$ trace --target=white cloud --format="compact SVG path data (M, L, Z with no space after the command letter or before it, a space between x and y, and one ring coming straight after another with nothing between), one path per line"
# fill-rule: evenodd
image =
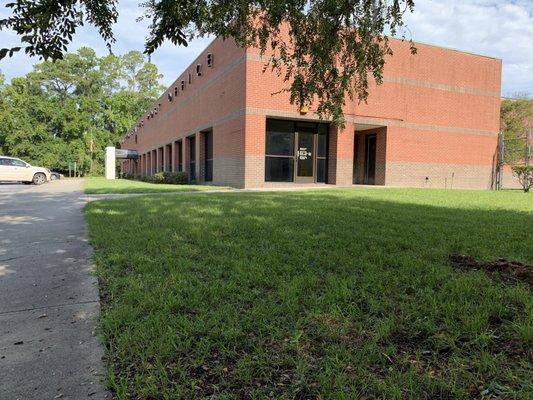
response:
M118 6L119 18L113 29L116 41L112 46L112 51L116 54L122 54L131 50L144 51L144 43L148 33L148 21L137 22L137 18L142 15L142 9L138 6L139 2L135 0L120 1ZM151 61L156 64L164 77L162 82L166 85L170 85L183 70L190 64L212 39L211 37L195 39L187 47L176 46L168 42L164 44L152 54ZM73 51L84 46L92 47L100 56L109 53L105 43L96 30L91 26L87 25L79 29L69 47L69 51ZM0 61L0 71L9 79L17 76L21 76L31 71L33 64L41 61L36 57L29 57L22 53L17 53L12 57ZM12 32L0 31L0 47L9 47L21 45L18 36ZM9 14L3 6L5 2L0 0L0 17L4 17Z
M503 60L502 94L511 95L518 92L533 94L533 2L529 0L519 0L506 2L486 0L416 0L414 13L407 17L408 29L413 40L445 46L499 58Z
M533 96L533 0L517 0L504 2L495 0L415 0L415 12L407 17L409 34L416 41L425 42L491 56L503 59L503 94L509 95L518 92L528 92ZM120 16L114 30L117 41L113 46L113 50L117 55L131 50L142 50L148 31L148 21L135 22L143 11L138 7L139 1L133 0L119 1L119 10ZM209 42L211 38L196 39L187 47L180 47L166 43L152 55L152 60L164 75L164 83L168 85L186 68ZM23 75L31 70L31 64L40 60L19 54L11 58L0 61L0 69L8 78ZM74 50L82 46L94 47L98 54L103 55L107 53L105 44L94 28L86 26L79 31L69 49ZM0 32L0 47L14 46L19 43L18 38L11 32ZM5 1L0 1L0 16L6 16Z

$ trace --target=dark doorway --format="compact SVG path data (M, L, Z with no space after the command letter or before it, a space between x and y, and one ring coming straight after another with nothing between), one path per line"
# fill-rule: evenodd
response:
M370 185L374 185L375 183L376 156L376 134L365 135L365 174L364 183Z
M314 142L315 132L310 132L301 131L297 133L297 151L296 155L297 159L297 164L295 182L305 183L314 182L314 158L315 154L314 147Z
M196 145L195 136L191 136L188 138L189 146L189 179L192 183L196 181Z
M183 155L182 140L179 140L175 142L175 168L177 172L179 172L183 171Z
M212 131L204 132L204 141L205 139L204 147L205 155L204 153L205 161L205 181L210 183L213 179L213 136Z
M164 156L165 163L164 170L168 172L171 171L172 171L172 144L169 144L165 146L165 158Z

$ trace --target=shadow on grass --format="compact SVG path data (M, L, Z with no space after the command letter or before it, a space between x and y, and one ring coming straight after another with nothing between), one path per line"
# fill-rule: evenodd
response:
M528 203L509 206L508 196L446 192L341 190L324 192L211 194L174 198L148 197L91 204L86 211L105 303L101 326L112 362L110 381L118 396L203 398L213 396L224 398L459 398L480 397L482 392L496 396L527 397L531 390L531 323L532 297L528 286L495 283L482 272L456 272L446 263L449 253L464 253L480 259L504 258L531 263L533 244L529 238L533 218Z
M100 177L94 177L85 179L85 194L133 194L156 193L192 192L219 190L226 190L229 188L209 185L182 184L157 184L133 180L123 179L110 180Z

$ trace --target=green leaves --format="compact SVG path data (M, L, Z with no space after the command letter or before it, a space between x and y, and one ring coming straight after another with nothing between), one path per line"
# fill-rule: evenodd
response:
M502 101L501 108L501 129L503 130L505 143L504 147L505 151L504 158L505 163L512 165L523 161L526 153L526 136L529 129L530 133L533 129L531 121L533 121L533 99L525 97L519 97L515 99L506 99Z
M403 15L413 10L415 0L349 0L345 1L313 0L308 1L296 0L281 2L277 0L247 1L243 0L225 1L193 0L152 0L140 3L145 10L145 18L150 21L150 32L145 44L145 52L151 54L166 40L185 47L192 38L205 35L232 37L242 46L257 46L269 59L267 66L284 76L292 103L309 106L316 99L316 112L323 117L330 117L338 124L343 125L346 97L363 101L368 97L368 85L371 79L381 82L385 57L392 53L385 34L395 35L404 25ZM36 2L19 0L8 5L13 15L0 21L0 29L7 28L16 32L26 46L25 53L53 59L61 59L77 28L86 22L95 26L109 46L114 42L112 26L117 19L116 0L55 1L47 0ZM0 53L1 59L17 50L4 48Z
M141 53L134 52L119 56L98 57L92 48L81 48L75 53L66 53L62 59L38 64L26 77L13 79L10 85L3 85L3 77L0 76L0 153L21 157L27 161L61 171L68 170L68 164L76 162L82 174L98 173L103 171L104 147L110 145L117 145L121 137L159 94L162 88L159 82L161 76L154 65L145 62ZM134 79L132 85L128 80L131 73ZM133 64L128 61L133 58L137 60Z
M182 25L182 32L193 27L196 32L234 37L239 45L258 47L268 60L266 67L284 77L291 101L300 106L311 106L323 118L329 117L339 125L344 125L344 112L350 112L346 105L347 99L365 101L368 96L368 86L371 79L381 83L385 57L392 54L386 34L394 35L403 25L403 13L412 11L415 3L411 0L367 0L340 2L324 0L311 1L290 1L286 2L272 1L241 1L226 3L203 1L197 7L204 11ZM164 8L162 2L154 3L147 3L147 16L152 18L151 36L155 44L158 38L172 39L177 31L161 29L166 18L171 18L169 14L178 12L176 8ZM147 46L147 52L153 51L153 47Z

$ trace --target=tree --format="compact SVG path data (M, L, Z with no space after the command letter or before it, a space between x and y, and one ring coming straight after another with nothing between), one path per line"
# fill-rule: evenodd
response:
M504 162L509 165L512 165L523 162L528 155L526 152L531 151L527 148L528 142L528 134L530 142L533 141L532 137L533 127L533 99L524 96L520 96L513 99L506 99L502 101L501 108L501 128L504 132L505 146ZM529 142L529 147L533 144Z
M161 76L154 65L143 61L141 53L133 52L120 56L110 55L99 58L91 48L81 48L75 53L66 53L62 59L44 62L34 66L33 71L21 78L14 78L9 85L3 85L0 76L0 152L23 158L29 162L62 171L68 170L69 164L76 162L78 171L84 174L97 174L103 171L105 147L109 145L118 145L120 139L164 89L159 83ZM127 79L131 64L129 60L138 56L135 71L150 71L140 73L132 88Z
M292 102L302 106L317 100L317 113L322 116L331 116L335 122L342 125L344 118L342 110L346 95L363 101L367 99L369 78L381 84L385 57L392 54L386 34L395 35L404 24L404 14L413 10L415 0L357 0L335 1L326 0L292 1L265 0L261 1L147 0L140 4L145 10L145 17L151 21L150 32L145 48L146 53L151 53L166 40L185 47L192 38L208 34L234 38L240 46L258 46L263 54L269 54L268 65L287 80ZM56 59L61 58L78 27L87 22L95 26L110 47L114 41L112 27L117 18L116 0L98 1L72 0L59 2L50 0L33 1L15 0L7 5L12 11L11 15L0 20L0 29L11 29L19 35L27 54ZM0 49L0 59L23 49L16 47Z

